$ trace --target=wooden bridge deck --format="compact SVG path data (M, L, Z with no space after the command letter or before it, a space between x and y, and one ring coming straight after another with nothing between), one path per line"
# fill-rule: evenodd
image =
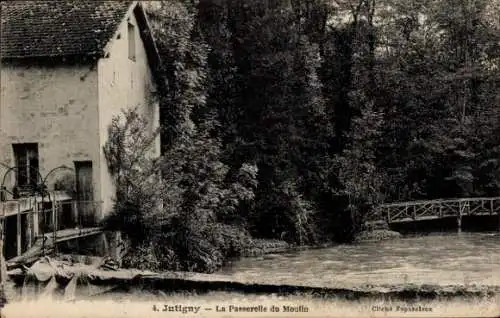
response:
M369 219L369 221L384 220L389 224L393 223L410 222L455 217L460 228L462 216L497 215L500 217L500 197L481 197L479 198L440 199L435 200L400 202L380 205Z
M103 233L103 229L98 227L92 228L80 228L60 230L56 232L46 233L37 237L35 243L26 251L22 254L13 258L7 260L7 268L10 269L20 264L32 262L44 255L52 251L57 244L70 240L83 238Z

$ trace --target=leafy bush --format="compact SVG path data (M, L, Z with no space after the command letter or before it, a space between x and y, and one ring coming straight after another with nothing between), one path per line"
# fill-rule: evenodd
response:
M218 223L210 225L207 229L208 240L221 251L222 255L226 258L231 257L240 256L244 250L252 245L253 241L248 231L243 228L237 226Z
M164 237L160 235L160 236L153 237L149 240L143 242L133 248L123 259L123 266L136 269L156 271L171 270L178 270L182 268L177 256L174 250L169 244L165 244Z
M198 222L184 223L179 220L173 220L171 227L176 229L157 235L152 235L146 240L140 243L126 255L123 261L124 266L146 270L160 271L169 270L195 271L208 273L213 272L220 268L225 262L229 258L241 255L243 251L249 248L253 242L247 232L241 228L220 223L204 225Z
M380 127L383 121L381 114L373 110L372 106L368 103L364 105L364 111L362 115L353 119L353 132L348 136L350 140L343 152L336 157L336 176L340 184L340 189L334 189L334 194L343 198L344 216L339 218L339 224L334 225L345 229L344 233L339 233L342 237L341 240L351 240L356 232L360 231L370 209L381 202L381 189L384 179L382 174L377 168L375 160L376 148L380 140Z
M161 263L158 256L153 242L145 242L135 246L133 250L123 257L123 266L128 267L134 268L142 270L146 270L157 271L161 269Z
M159 172L158 164L159 158L153 156L152 150L158 131L150 131L148 121L138 113L137 108L122 111L122 114L114 117L108 129L108 139L104 147L104 152L110 173L113 177L116 191L114 210L110 217L105 222L106 226L112 229L125 231L129 236L137 241L143 240L148 229L155 226L156 219L149 217L162 209L161 194L164 187Z
M109 131L110 137L105 147L106 156L115 180L117 196L113 213L106 221L108 227L121 230L131 238L134 249L124 263L130 266L152 269L178 269L194 271L212 272L222 266L226 258L239 254L249 239L241 229L221 223L219 220L234 219L238 212L239 204L253 200L257 171L255 165L243 164L232 182L227 181L229 168L220 161L220 143L214 138L210 138L206 131L199 132L195 129L181 137L161 158L151 158L144 144L150 140L144 127L148 124L134 109L124 112L124 120L114 119Z
M221 222L237 219L240 204L253 200L257 170L255 166L248 164L243 164L233 182L228 182L229 167L220 161L221 154L219 142L215 138L210 138L206 132L200 132L181 141L165 153L162 163L162 169L164 181L167 186L163 194L165 206L170 215L174 216L176 226L170 230L176 232L175 239L178 253L183 262L183 267L189 270L210 272L221 266L226 258L240 253L242 243L237 243L236 240L245 240L246 236L234 235L239 231Z

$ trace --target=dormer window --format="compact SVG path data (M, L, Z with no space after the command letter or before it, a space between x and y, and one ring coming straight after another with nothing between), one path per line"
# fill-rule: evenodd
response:
M135 27L132 23L128 22L128 55L129 59L135 61L136 57L136 53L135 34Z

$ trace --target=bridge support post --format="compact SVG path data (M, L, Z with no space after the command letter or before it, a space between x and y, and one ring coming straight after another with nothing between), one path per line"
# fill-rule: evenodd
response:
M0 313L2 308L7 302L7 298L5 290L5 287L7 279L7 272L6 263L4 257L3 249L4 243L3 245L4 240L3 233L3 225L0 230L2 231L2 233L0 239ZM1 223L4 220L0 220Z
M500 212L497 213L498 218L497 227L497 231L500 232Z
M39 234L39 225L40 227L39 218L38 202L35 197L34 203L33 216L33 236L34 240L36 240L36 236L37 238Z
M0 217L0 311L7 301L5 293L5 287L7 279L7 272L6 263L4 257L4 231L5 217L6 216L2 215ZM3 205L1 209L4 209ZM3 210L2 213L3 214Z
M57 243L56 245L57 239L57 229L58 231L57 219L58 207L56 206L57 202L55 199L55 194L54 192L53 197L54 198L51 203L52 221L52 235L54 243L53 251L53 255L56 255L57 253Z
M30 211L25 214L26 216L26 230L25 228L26 234L26 248L29 249L32 245L32 212Z
M22 239L21 234L22 230L21 223L21 216L20 205L18 201L17 208L18 208L16 218L16 245L17 251L16 256L20 256L22 253Z
M461 204L459 204L459 208L457 216L457 233L460 234L462 230L462 208Z
M497 214L497 220L498 218L497 227L497 231L500 232L500 211L498 211Z

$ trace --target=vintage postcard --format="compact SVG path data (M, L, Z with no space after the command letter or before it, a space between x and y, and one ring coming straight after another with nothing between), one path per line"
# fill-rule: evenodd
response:
M0 1L0 183L0 317L500 317L500 0L200 0L124 1L82 0Z

